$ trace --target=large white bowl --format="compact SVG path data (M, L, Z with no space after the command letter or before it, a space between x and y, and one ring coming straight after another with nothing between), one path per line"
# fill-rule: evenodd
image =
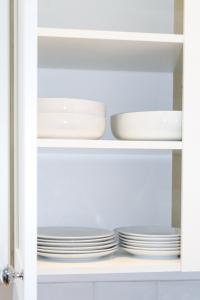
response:
M182 140L182 111L149 111L147 112L135 112L119 114L115 115L111 117L111 125L112 131L114 135L117 139L128 140Z
M49 113L40 113L38 116L38 136L41 138L58 138L81 139L98 139L102 137L105 131L106 126L106 122L105 117L98 116L87 114L67 113L63 114Z
M63 98L39 98L38 101L38 113L80 113L93 114L103 116L105 116L105 104L101 102L97 101L87 100L83 99Z

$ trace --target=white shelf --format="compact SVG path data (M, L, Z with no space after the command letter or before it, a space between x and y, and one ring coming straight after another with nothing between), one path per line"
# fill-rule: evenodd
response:
M128 256L119 253L110 257L103 259L93 261L77 262L65 262L53 261L46 259L38 258L38 275L42 280L42 277L53 277L69 275L85 275L85 277L91 275L104 275L108 274L112 277L112 274L126 274L143 273L166 272L180 272L180 259L163 259L165 260L157 259L142 259L127 255Z
M126 32L103 31L49 28L39 28L38 33L39 57L39 67L55 68L96 69L148 71L156 71L169 72L173 71L176 64L183 45L183 35L169 34L142 33Z
M182 142L178 141L132 141L110 140L78 140L56 139L38 139L38 147L41 148L55 148L78 149L109 149L113 150L117 149L132 150L136 149L141 150L149 150L181 150L182 148Z

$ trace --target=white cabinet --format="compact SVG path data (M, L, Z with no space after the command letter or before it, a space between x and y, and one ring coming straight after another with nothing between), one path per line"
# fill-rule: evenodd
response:
M14 290L20 300L36 300L38 281L40 297L55 299L56 295L68 294L73 299L109 299L113 297L121 299L120 292L126 290L125 298L132 299L132 295L146 299L142 289L148 290L148 299L159 293L160 299L165 299L163 295L168 284L164 280L200 279L199 196L198 172L200 165L200 140L199 97L200 44L198 39L200 23L198 14L200 3L194 0L149 0L95 0L56 0L38 0L18 0L12 5L3 0L0 5L0 58L0 175L0 269L2 270L9 264L14 266L15 272L23 272L23 281L16 278ZM181 227L182 237L181 258L172 260L139 259L120 253L102 260L82 263L58 262L37 258L36 234L38 226L95 226L113 228L129 225L176 225ZM95 99L105 102L107 109L107 130L102 140L37 139L37 97L69 97ZM183 110L183 141L120 141L113 138L109 125L110 115L123 111L168 110ZM180 293L181 288L176 288L167 299ZM164 282L160 286L154 282L162 277Z

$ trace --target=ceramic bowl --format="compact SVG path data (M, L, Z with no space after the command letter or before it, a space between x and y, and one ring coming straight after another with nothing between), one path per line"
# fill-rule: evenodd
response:
M182 139L182 111L149 111L147 112L135 112L119 114L115 115L111 117L111 126L113 134L117 139L126 140L170 140L170 141Z
M80 99L66 98L39 98L38 103L38 113L79 113L92 114L102 116L106 117L105 116L105 107L104 103L96 101Z
M41 138L57 138L80 139L100 139L103 135L105 131L106 125L106 121L105 117L94 115L89 114L67 113L40 113L38 116L38 136Z

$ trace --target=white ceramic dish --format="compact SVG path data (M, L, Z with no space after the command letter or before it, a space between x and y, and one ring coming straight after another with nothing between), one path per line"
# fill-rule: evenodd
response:
M182 111L148 111L146 112L135 112L118 114L111 117L111 126L113 134L117 139L128 140L181 140L182 138Z
M85 259L98 258L113 254L117 249L118 248L114 248L114 249L99 252L85 253L67 254L51 253L47 253L38 251L38 255L43 257L55 259Z
M106 127L106 118L101 116L88 114L67 113L63 114L55 113L40 113L38 116L38 138L57 138L80 139L100 139L104 135Z
M75 253L81 253L99 251L103 251L112 249L112 248L117 246L117 243L111 245L104 247L106 246L102 247L44 247L38 246L38 251L43 251L48 252L46 251L53 252L70 252L70 253L75 251Z
M179 250L171 251L159 251L161 250L155 251L143 250L139 249L139 250L137 249L123 248L123 250L131 254L141 256L158 257L171 257L178 256L180 255L180 251Z
M180 235L180 229L178 228L166 227L154 226L150 227L152 226L130 226L126 227L122 227L117 229L117 231L120 235L121 234L128 236L134 236L144 237L159 238L168 237L168 238L179 237Z
M72 239L77 240L75 239L82 240L89 239L106 238L110 238L114 236L114 232L110 230L98 228L77 227L39 227L38 230L38 237L50 239L61 240L65 239L67 240Z
M120 244L123 245L128 246L139 247L143 248L141 247L156 248L162 248L160 249L171 248L180 247L180 242L174 243L168 243L162 244L161 242L161 244L156 242L154 243L148 243L138 242L140 243L136 242L137 243L126 241L120 240Z
M50 242L57 243L69 243L67 242L74 243L98 243L107 242L105 243L113 241L115 238L114 234L113 236L109 237L93 239L69 239L71 238L65 239L54 239L50 238L48 239L38 238L38 242L47 242L48 244L48 242L52 243Z
M148 247L130 246L124 245L125 244L120 244L121 248L132 249L141 250L156 251L174 251L179 250L180 252L180 247L166 248L168 247L164 248Z
M128 235L130 236L119 234L119 238L122 239L126 240L127 241L131 241L131 242L136 240L137 241L154 242L159 242L163 241L168 242L175 242L180 241L180 237L171 237L173 238L167 237L160 237L156 238L152 237L135 236L135 237Z
M83 99L69 98L39 98L38 101L38 113L70 113L91 114L98 115L104 117L105 117L106 114L105 109L105 104L101 102L97 101Z
M75 246L80 247L87 247L94 246L92 247L99 246L108 245L115 242L117 240L114 238L110 238L106 240L102 239L97 240L91 239L92 240L87 240L79 241L81 240L76 240L72 242L71 240L65 241L67 240L38 240L37 244L40 246L45 246L49 247L54 246L59 246L68 247Z
M70 246L60 246L62 245L56 246L50 246L38 245L38 249L43 250L52 250L56 251L75 250L79 251L96 250L106 249L111 248L118 245L117 244L116 242L111 244L96 246L74 246L76 245Z

